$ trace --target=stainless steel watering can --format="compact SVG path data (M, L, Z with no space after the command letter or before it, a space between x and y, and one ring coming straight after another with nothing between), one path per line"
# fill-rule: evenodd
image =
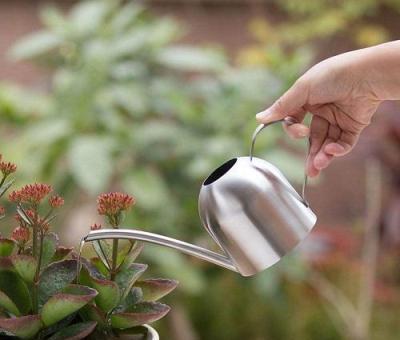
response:
M107 229L92 231L83 239L84 242L105 239L112 239L117 238L139 240L173 248L183 252L239 273L244 276L251 276L273 265L289 252L306 237L316 222L316 216L310 208L304 196L307 176L304 177L302 195L298 194L278 169L267 161L253 157L254 144L258 133L272 123L259 125L253 135L249 157L237 157L226 162L211 173L202 184L199 196L199 214L204 227L222 250L222 254L185 242L164 236L135 229Z

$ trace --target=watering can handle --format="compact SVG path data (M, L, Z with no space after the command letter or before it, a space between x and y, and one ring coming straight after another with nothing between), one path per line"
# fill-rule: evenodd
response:
M280 122L285 122L289 124L298 123L293 118L289 117L285 117L285 118L279 120L264 124L261 124L257 127L252 136L251 146L250 151L250 161L252 160L253 156L255 143L257 135L266 127L273 124ZM302 187L301 196L303 202L306 207L309 207L309 204L306 198L306 188L308 180L308 177L305 168L304 174L304 178ZM307 158L309 153L310 147L310 141L308 138L308 147Z

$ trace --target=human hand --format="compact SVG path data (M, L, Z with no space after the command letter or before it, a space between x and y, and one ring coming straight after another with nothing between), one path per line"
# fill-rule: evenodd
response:
M370 48L351 52L332 57L317 64L300 77L290 89L270 107L256 116L259 123L266 123L278 120L288 116L292 117L297 123L284 125L289 135L295 138L310 136L311 146L306 168L307 174L311 177L317 176L321 170L327 167L334 157L338 157L346 154L354 147L363 129L370 124L371 118L382 101L388 99L394 99L400 91L400 73L384 77L384 72L390 70L388 62L396 62L396 66L392 70L400 71L399 61L400 47L399 43L390 43ZM307 112L313 114L310 128L301 124ZM388 56L388 48L392 52L395 48L396 55L392 53Z

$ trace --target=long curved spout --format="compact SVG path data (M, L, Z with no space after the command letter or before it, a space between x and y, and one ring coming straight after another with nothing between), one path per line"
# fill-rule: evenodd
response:
M209 250L186 242L161 235L134 229L103 229L99 230L91 231L87 236L83 238L84 242L100 240L101 239L126 239L137 240L151 243L164 246L175 249L187 254L212 263L238 273L237 269L228 257Z

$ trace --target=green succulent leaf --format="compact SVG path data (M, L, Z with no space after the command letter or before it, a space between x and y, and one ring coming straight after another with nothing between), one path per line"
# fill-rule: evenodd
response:
M91 303L90 303L86 305L79 311L80 316L85 320L91 320L96 322L98 326L98 327L102 328L106 326L107 325L106 320L106 315L100 308L95 305Z
M92 321L87 321L89 322L85 322L74 324L63 329L56 333L47 340L76 340L83 339L92 333L96 327L96 322Z
M148 280L138 281L135 283L135 287L141 288L143 295L143 300L148 301L156 301L161 298L168 294L176 288L178 284L178 281L167 279L146 279Z
M0 319L0 328L5 330L22 339L27 339L31 338L37 334L41 328L42 324L39 315L28 315L24 316L15 318Z
M43 328L37 336L40 339L46 339L53 334L68 326L73 322L76 317L76 313L71 314L60 321L48 327Z
M142 301L143 301L143 294L141 289L137 287L133 287L127 296L123 299L122 299L120 304L115 310L116 313L124 312L130 308L134 305Z
M51 261L55 254L59 243L59 239L57 235L54 233L50 233L46 235L45 235L43 240L43 244L41 262L41 268L43 268L44 269L47 265Z
M51 260L51 262L56 262L61 260L68 256L72 251L73 249L73 247L66 247L60 246L59 248L58 246L53 257Z
M17 307L22 314L26 314L30 311L31 307L31 300L28 287L18 274L14 270L10 258L0 258L0 290L10 298Z
M20 313L17 307L14 303L4 292L0 291L0 308L2 308L15 315L16 316L20 316Z
M81 261L82 269L80 273L80 281L82 282L86 282L87 286L90 282L90 278L92 277L98 279L106 279L106 275L103 275L93 263L93 262L88 260L85 258L81 257L80 261Z
M121 293L121 298L124 299L128 294L136 281L143 273L148 267L146 264L139 264L133 263L127 268L120 270L115 277L115 281L118 285L120 289Z
M44 305L45 302L52 296L57 293L61 291L67 286L76 278L77 260L64 260L62 261L56 262L48 266L42 273L40 277L39 286L39 307Z
M121 270L125 269L123 268L128 268L136 259L140 254L144 247L144 244L141 242L134 242L132 248L126 256L125 256L121 265Z
M111 249L108 243L105 241L99 240L101 241L94 241L92 244L95 251L98 256L102 261L104 265L107 269L110 269L109 261L108 259L110 258L111 254Z
M13 240L4 238L0 238L0 257L3 257L10 256L13 251L15 246L15 242Z
M95 257L90 259L91 264L104 276L104 278L109 275L109 271L108 270L101 259L99 257Z
M160 319L166 315L169 312L170 308L169 306L156 302L141 302L136 304L129 308L126 312L113 314L111 317L111 323L113 328L124 329L133 327L147 323L150 323Z
M18 273L25 282L31 283L33 282L37 266L37 262L35 258L31 256L27 255L15 255L11 257L11 260L17 273Z
M41 318L43 322L46 326L52 325L66 317L71 314L77 311L85 305L94 298L97 294L96 290L85 286L72 284L64 288L61 292L54 295L45 303L41 311Z
M134 243L129 241L124 244L120 244L117 256L117 267L121 265L125 258L130 252L132 249L133 251Z
M139 335L143 337L145 339L149 331L148 330L145 326L136 326L134 327L116 331L118 335Z
M118 286L115 282L109 280L96 278L90 275L87 269L84 266L81 271L80 280L81 283L89 286L95 289L99 292L95 300L96 304L99 308L105 312L108 312L117 306L120 300L120 290Z

